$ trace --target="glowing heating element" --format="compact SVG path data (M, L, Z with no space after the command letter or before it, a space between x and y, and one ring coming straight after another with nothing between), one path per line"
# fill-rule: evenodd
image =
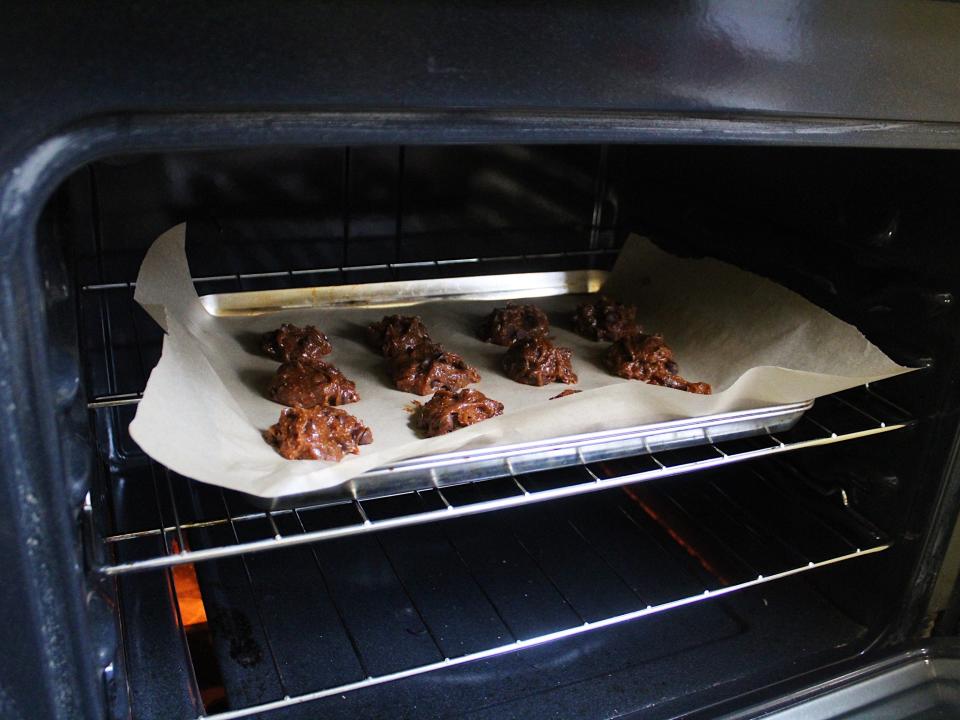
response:
M207 617L195 569L193 564L185 564L172 567L172 572L174 587L182 624L185 628L206 623ZM180 549L176 540L173 540L171 549L173 553L179 553Z

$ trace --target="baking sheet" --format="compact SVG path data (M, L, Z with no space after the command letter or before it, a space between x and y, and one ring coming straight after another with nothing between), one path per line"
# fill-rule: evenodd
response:
M256 315L215 316L206 310L192 284L184 248L185 224L158 237L145 256L134 296L166 331L161 359L151 374L130 433L148 455L186 477L262 497L293 495L335 486L372 468L408 458L458 450L524 442L802 401L909 371L890 360L854 328L772 282L712 259L676 259L638 236L629 238L603 290L639 307L639 318L647 331L662 332L673 349L684 377L712 383L715 395L703 396L616 378L605 371L599 361L608 344L585 340L570 331L567 320L582 296L544 297L536 301L551 317L556 343L572 348L581 393L549 401L566 386L556 384L539 388L513 383L498 370L504 348L477 340L473 333L482 316L503 301L407 301L374 307L303 308ZM362 401L344 407L372 428L375 442L339 463L285 460L263 441L261 431L276 421L282 407L263 397L263 389L278 364L259 354L258 337L283 322L318 325L335 346L330 359L355 381ZM505 415L437 438L420 439L410 425L413 396L393 389L387 380L383 359L365 344L366 324L405 307L422 317L433 338L466 358L483 376L476 388L505 404Z

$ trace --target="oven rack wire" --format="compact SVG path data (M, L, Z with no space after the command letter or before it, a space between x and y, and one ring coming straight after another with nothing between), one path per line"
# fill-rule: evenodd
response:
M465 664L489 659L576 636L707 600L716 598L809 571L887 550L890 544L881 544L876 546L815 563L811 561L806 565L789 569L769 576L759 575L755 579L733 585L729 585L714 591L704 590L702 594L687 597L592 622L584 621L582 625L578 625L542 635L515 641L481 651L453 657L445 657L440 661L388 674L368 677L361 680L294 696L287 695L279 700L197 717L218 720L234 720L364 689Z
M908 415L868 386L820 399L793 429L780 433L635 456L621 461L581 464L567 469L517 475L394 495L391 505L403 508L383 513L384 498L355 498L350 501L307 506L289 510L259 511L224 495L216 512L195 513L198 494L210 491L209 487L180 477L151 461L139 480L154 483L155 524L118 532L103 533L101 538L91 529L93 544L100 549L95 569L108 576L143 571L382 531L494 511L605 490L772 456L790 451L833 444L905 428L913 424ZM277 519L320 507L338 507L339 519L334 527L285 534L278 528ZM220 526L230 527L237 542L200 547L187 539L191 531ZM240 541L237 526L265 519L272 531L259 539ZM483 485L490 498L477 501L463 501L462 487ZM120 560L116 550L120 545L136 543L140 549L135 560ZM110 520L95 522L89 502L85 509L90 527L110 527Z
M372 672L364 661L362 644L353 635L349 624L338 611L336 619L349 639L362 676L304 692L291 691L262 611L263 599L257 595L258 571L244 555L240 560L252 603L246 613L259 621L269 662L262 664L263 672L275 673L280 694L207 714L201 707L197 716L225 720L248 717L337 696L530 649L712 600L822 568L881 553L892 546L888 539L852 512L827 517L806 506L809 522L801 528L778 527L774 519L760 517L771 503L782 508L804 504L791 491L770 480L765 471L748 469L740 472L748 482L740 482L734 490L724 478L715 476L692 491L680 485L633 488L596 497L604 517L618 516L633 538L628 543L643 555L657 554L663 564L661 578L671 578L655 596L647 595L613 565L606 567L632 588L633 609L601 617L594 616L564 590L564 581L551 577L550 562L537 559L544 550L527 547L522 539L518 543L577 622L536 634L526 634L511 625L484 588L470 557L457 550L457 557L506 627L505 642L461 654L452 654L441 633L430 625L429 611L419 606L416 596L405 584L402 572L390 561L397 583L426 629L437 659L388 672ZM574 528L586 551L606 563L607 541L598 541L577 514L581 507L568 504L553 518ZM745 535L724 535L710 519L722 515L748 529ZM319 581L329 587L319 548L313 547L309 556ZM756 493L762 500L744 502L743 493L749 483L756 483ZM644 511L648 503L668 517L665 523ZM706 548L716 576L696 552ZM456 550L463 537L455 533L445 536ZM506 521L505 528L532 520L522 517ZM294 509L294 522L303 526L305 513ZM379 545L389 560L392 545ZM674 535L688 537L690 543L677 541ZM189 645L183 647L191 663Z

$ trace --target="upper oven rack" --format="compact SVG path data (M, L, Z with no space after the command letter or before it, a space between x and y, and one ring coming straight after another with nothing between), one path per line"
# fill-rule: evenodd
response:
M658 451L621 462L594 462L588 457L568 469L522 474L516 471L496 479L477 480L491 496L481 502L464 502L457 486L403 493L408 509L383 517L380 499L360 497L322 503L340 508L341 517L336 526L317 531L286 534L276 531L255 540L207 546L191 543L190 534L198 528L221 526L233 528L264 520L276 528L275 518L322 506L314 503L283 510L256 509L240 496L221 494L198 511L199 500L214 492L209 486L187 480L148 460L127 435L127 428L150 371L159 358L163 334L133 299L134 282L85 284L81 296L81 338L87 362L88 406L97 432L104 468L102 488L95 488L85 510L91 535L91 564L102 573L111 575L154 569L419 524L524 505L682 474L798 449L834 443L898 429L913 423L908 414L868 386L818 400L791 431L770 431L754 439L721 440L688 449ZM559 252L497 257L482 257L263 273L239 273L194 278L200 294L277 288L517 271L608 268L617 254L615 249L587 248Z
M272 511L255 510L239 496L183 478L154 462L108 474L106 493L114 503L123 484L129 507L136 487L144 491L143 505L151 504L153 512L144 512L136 524L129 516L95 519L91 505L86 508L90 527L113 527L112 531L91 538L98 551L94 564L101 573L113 575L154 569L393 529L520 506L698 471L800 449L826 445L896 430L913 424L909 416L868 386L820 399L793 429L784 432L644 455L618 461L589 463L564 469L467 483L457 486L409 492L387 498L359 499ZM277 519L323 508L330 509L335 518L328 527L310 530L303 526L295 533L280 532ZM194 531L220 526L232 528L233 543L207 545L193 537ZM271 532L253 539L236 528L266 522ZM483 485L486 497L478 501L469 497L469 488ZM97 412L108 412L117 408L102 408Z

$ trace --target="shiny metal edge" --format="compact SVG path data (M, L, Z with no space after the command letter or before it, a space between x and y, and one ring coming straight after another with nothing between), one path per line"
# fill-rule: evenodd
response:
M873 718L877 720L902 720L921 717L956 717L960 712L960 706L955 689L960 682L960 658L931 657L924 653L908 652L849 672L767 703L722 716L723 720L745 720L762 717L768 720L839 720L843 718Z
M554 469L735 439L763 433L774 433L790 429L815 402L810 401L753 411L735 412L690 419L684 419L622 429L554 438L542 441L447 453L402 461L390 466L374 469L329 490L298 497L297 504L310 499L371 499L424 488L424 480L428 479L430 487L446 487L467 482ZM287 504L283 496L277 496L277 508Z
M473 300L497 300L597 292L610 273L603 270L585 270L484 275L357 284L275 289L202 295L201 302L208 313L218 317L263 315L283 310L332 307L377 308L410 306L440 299Z
M614 444L642 438L649 442L649 453L657 448L662 450L667 443L659 437L687 431L697 431L710 434L709 441L719 441L723 437L713 432L725 430L727 423L769 420L782 430L785 423L795 421L803 413L813 407L814 400L742 411L736 411L694 418L685 418L623 429L607 430L515 444L432 455L429 459L415 458L401 461L390 466L368 472L367 476L387 474L406 469L419 469L447 464L459 464L465 461L511 457L515 460L522 455L544 449L559 450L571 448L583 449L594 446ZM769 425L762 425L762 429L774 429Z
M763 434L771 434L790 429L815 402L810 402L673 421L575 436L569 436L523 444L469 450L411 459L381 468L376 468L333 487L306 493L268 497L243 494L248 503L262 510L279 510L313 504L355 500L367 500L419 490L446 487L464 483L560 468L729 440Z

